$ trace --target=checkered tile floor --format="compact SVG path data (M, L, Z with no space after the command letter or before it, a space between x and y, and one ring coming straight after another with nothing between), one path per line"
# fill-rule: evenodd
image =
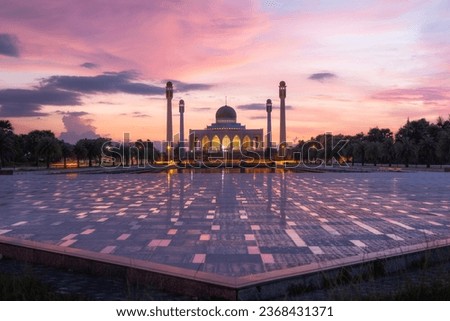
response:
M143 174L91 174L47 175L35 173L21 175L5 176L0 179L0 235L119 256L127 257L229 276L241 276L326 261L450 237L450 173L254 173L250 174L228 173Z

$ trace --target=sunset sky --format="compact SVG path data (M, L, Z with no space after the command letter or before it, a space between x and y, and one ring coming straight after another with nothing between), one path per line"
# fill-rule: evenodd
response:
M287 140L306 139L324 132L354 134L376 126L390 128L395 132L408 119L426 118L434 122L438 116L448 117L450 109L450 1L315 1L311 0L209 1L114 1L44 1L0 0L0 119L10 119L17 133L26 133L34 129L50 129L59 137L73 143L80 138L102 136L120 141L125 133L130 133L132 140L142 139L161 140L165 138L166 106L164 91L165 83L170 79L174 84L173 114L175 134L179 128L178 101L183 98L186 105L185 128L203 128L214 121L215 111L227 101L237 111L238 121L250 128L266 128L264 103L269 97L274 103L273 121L274 141L279 139L278 83L283 79L287 84Z

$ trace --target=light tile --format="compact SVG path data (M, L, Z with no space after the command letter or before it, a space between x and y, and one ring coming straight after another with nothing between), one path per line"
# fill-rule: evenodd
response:
M255 246L248 246L247 249L248 254L252 254L250 255L256 254L260 254L260 250L259 247Z
M255 241L255 235L253 234L245 234L244 236L246 241Z
M359 240L350 240L350 242L354 244L354 245L358 247L363 248L367 247L367 245L361 241Z
M308 248L310 249L312 253L316 255L320 255L325 254L322 249L318 246L309 246Z
M70 234L66 236L61 239L62 240L69 240L73 239L79 235L77 234Z
M200 264L205 263L206 255L207 254L195 254L193 258L192 263Z
M211 239L211 235L209 234L201 234L199 240L202 241L209 241Z
M271 264L275 263L275 260L272 254L260 254L262 262L265 264Z
M127 240L131 235L132 234L122 234L115 240L123 241Z
M100 253L106 254L110 254L114 252L116 248L116 246L107 246L101 250Z

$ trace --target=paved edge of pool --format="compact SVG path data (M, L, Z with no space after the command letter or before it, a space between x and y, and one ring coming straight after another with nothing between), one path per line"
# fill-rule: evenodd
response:
M368 275L387 275L408 269L424 263L441 263L450 259L450 239L436 240L377 252L367 253L336 260L271 271L263 273L239 277L225 276L155 263L147 261L100 253L74 248L70 248L22 239L0 236L0 253L3 257L31 263L39 264L102 276L125 277L131 282L137 282L147 284L161 290L203 299L248 300L268 300L282 297L288 293L308 288L320 289L327 280L334 280L340 277L344 270L346 277L358 277L362 278Z

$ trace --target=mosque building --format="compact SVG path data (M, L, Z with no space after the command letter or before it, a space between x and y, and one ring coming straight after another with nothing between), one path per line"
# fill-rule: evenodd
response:
M204 129L190 129L189 132L190 142L190 150L197 150L201 149L212 152L221 151L241 150L256 149L261 149L263 141L263 129L247 129L245 125L237 122L237 112L231 107L226 105L219 108L216 113L216 122L208 126Z
M272 102L269 98L266 103L267 121L267 134L264 141L263 129L247 129L245 125L237 122L237 113L232 107L225 105L218 109L215 116L216 122L203 129L189 129L189 141L188 149L191 151L205 151L209 152L257 150L262 150L268 147L272 147L271 118L272 106ZM280 151L286 147L286 118L285 111L286 83L282 80L279 85L280 111ZM168 151L172 148L172 110L173 84L168 81L166 87L167 111L167 132L166 147ZM180 100L179 104L180 118L180 145L184 146L184 119L183 115L185 111L184 101Z

